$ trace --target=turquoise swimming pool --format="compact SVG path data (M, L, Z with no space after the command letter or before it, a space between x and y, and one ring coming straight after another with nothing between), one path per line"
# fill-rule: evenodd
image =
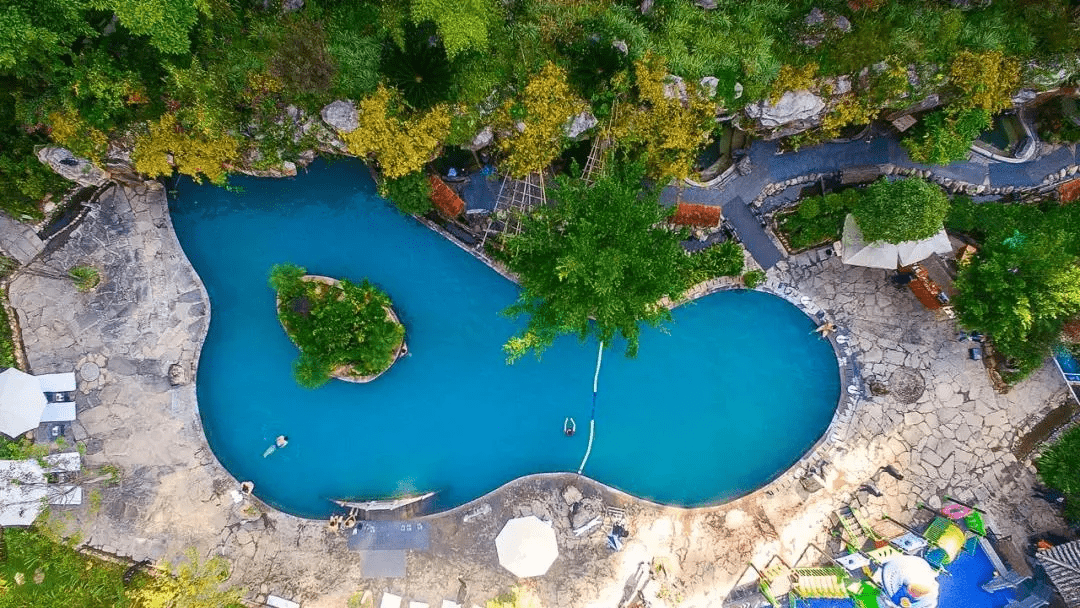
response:
M586 449L596 344L563 338L539 361L529 358L508 367L500 347L519 325L498 313L515 300L516 287L457 247L379 199L363 164L346 161L314 165L308 174L287 180L233 179L233 191L181 181L171 197L172 219L182 246L207 287L213 316L199 363L197 387L202 420L211 447L224 466L239 479L255 481L255 494L272 505L298 515L316 517L330 513L332 498L376 498L436 489L439 509L460 505L520 476L540 472L576 470ZM638 359L625 360L617 344L607 351L600 379L595 445L584 474L635 495L671 505L700 506L735 497L759 487L794 463L822 435L835 410L840 391L837 363L829 344L812 333L813 322L787 301L759 292L724 292L678 309L670 328L644 330ZM299 388L290 375L296 350L278 325L267 274L272 264L291 261L319 274L373 281L389 294L407 329L410 354L371 385L334 382L313 392ZM289 445L264 459L264 451L280 433L289 436ZM580 431L569 439L562 432L565 417L575 417Z

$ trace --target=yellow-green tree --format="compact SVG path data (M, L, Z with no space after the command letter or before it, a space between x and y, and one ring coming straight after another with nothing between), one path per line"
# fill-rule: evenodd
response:
M960 90L962 96L960 102L963 107L987 110L991 115L1011 106L1011 95L1020 84L1020 67L1018 62L998 51L975 53L965 50L957 54L950 65L950 82Z
M238 608L241 597L241 590L237 588L222 589L222 584L228 579L229 571L225 560L219 556L206 561L201 561L194 549L187 551L187 560L177 568L174 576L160 576L147 585L132 592L131 596L137 608Z
M450 130L450 114L447 106L439 105L421 114L406 115L406 110L393 90L381 85L376 92L359 103L359 127L350 133L340 134L350 153L376 161L387 179L398 179L421 169L435 154Z
M771 86L770 100L774 103L778 102L785 92L801 90L813 87L819 68L817 63L812 62L798 67L786 64L782 65L779 74Z
M568 84L566 71L549 62L530 79L520 100L509 102L501 108L499 121L502 128L512 133L511 137L499 140L499 147L507 155L500 166L513 176L522 177L531 173L541 171L559 156L567 142L564 130L565 124L575 115L587 108L586 103L575 95Z
M135 170L153 177L172 174L174 168L182 174L188 175L198 181L205 177L215 184L224 184L227 172L227 166L239 157L239 141L229 134L215 135L185 130L178 122L174 113L167 113L155 122L150 123L148 133L137 137L132 155ZM173 160L169 161L170 154Z
M649 55L635 63L634 70L639 102L627 110L620 109L614 133L620 141L644 147L649 175L662 179L671 178L682 179L689 175L698 151L708 140L715 123L716 104L705 96L693 83L686 83L686 96L665 94L665 86L669 81L665 60L654 55Z
M91 126L76 112L72 110L55 111L49 115L50 137L53 141L69 149L76 154L96 161L103 157L107 149L108 139L105 133Z

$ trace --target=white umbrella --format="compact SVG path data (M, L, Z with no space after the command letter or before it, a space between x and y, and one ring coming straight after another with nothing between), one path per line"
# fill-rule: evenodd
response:
M896 244L879 241L867 243L853 216L849 214L845 219L842 241L843 246L842 261L847 264L894 270L899 266L906 266L920 261L935 253L947 253L952 251L951 244L944 229L926 239L904 242Z
M558 548L554 531L550 523L541 520L534 516L510 519L498 535L495 541L500 564L512 573L521 578L544 575L558 556Z
M40 424L42 413L47 403L38 378L11 367L0 374L0 431L11 437L15 437L27 431L35 428Z

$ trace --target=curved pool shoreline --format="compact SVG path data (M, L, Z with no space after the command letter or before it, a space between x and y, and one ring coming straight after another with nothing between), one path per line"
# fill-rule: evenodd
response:
M814 460L813 454L823 447L831 436L835 436L836 426L850 419L850 408L845 407L850 401L843 371L841 367L838 372L841 383L838 402L840 407L831 407L832 414L824 430L807 450L801 452L791 465L783 468L748 490L739 491L698 506L684 506L656 500L631 493L592 478L587 478L599 488L607 488L610 492L621 494L646 504L692 511L712 509L738 501L802 474L807 461ZM528 479L550 475L561 477L567 473L557 472L529 474L500 483L461 504L440 509L438 513L456 513L468 508L515 484L520 479ZM718 279L696 286L688 292L687 299L678 303L678 306L717 292L738 288L738 283L731 279ZM814 316L812 302L808 308L806 298L792 297L782 291L764 285L757 290L785 299L816 322L820 319ZM204 283L182 247L178 247L184 254L186 262L198 278L205 303L209 304L209 294ZM198 341L196 358L199 363L205 354L203 350L208 332L204 332ZM180 243L171 215L168 227L176 243ZM216 461L232 474L231 470L222 463L218 454L214 449L209 449ZM836 343L830 340L834 358L836 357ZM205 413L200 406L199 416L201 421ZM272 500L268 505L278 510ZM204 438L210 447L209 437Z

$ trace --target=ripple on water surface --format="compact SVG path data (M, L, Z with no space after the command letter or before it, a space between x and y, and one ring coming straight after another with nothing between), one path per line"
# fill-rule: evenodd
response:
M307 174L290 180L232 179L239 192L181 182L171 203L174 225L184 249L206 285L212 304L212 321L199 364L198 399L208 439L219 460L239 479L254 481L259 497L295 515L322 516L330 510L329 498L373 498L438 489L440 509L459 505L521 475L576 469L586 449L596 344L563 338L538 361L528 358L507 367L500 346L520 325L498 314L515 299L516 287L461 250L379 199L365 169L357 162L319 163ZM828 344L814 335L811 321L786 301L758 292L723 292L678 309L668 330L644 329L638 359L624 359L618 345L606 351L600 379L595 446L584 473L600 481L658 502L690 506L714 503L757 488L796 461L827 427L840 394L836 361ZM291 261L319 274L374 282L389 294L407 329L410 354L372 384L333 382L312 392L296 386L290 373L297 352L276 321L273 293L266 283L270 266ZM289 446L265 458L261 455L279 433L289 436ZM561 433L565 416L576 418L579 433L571 439Z

